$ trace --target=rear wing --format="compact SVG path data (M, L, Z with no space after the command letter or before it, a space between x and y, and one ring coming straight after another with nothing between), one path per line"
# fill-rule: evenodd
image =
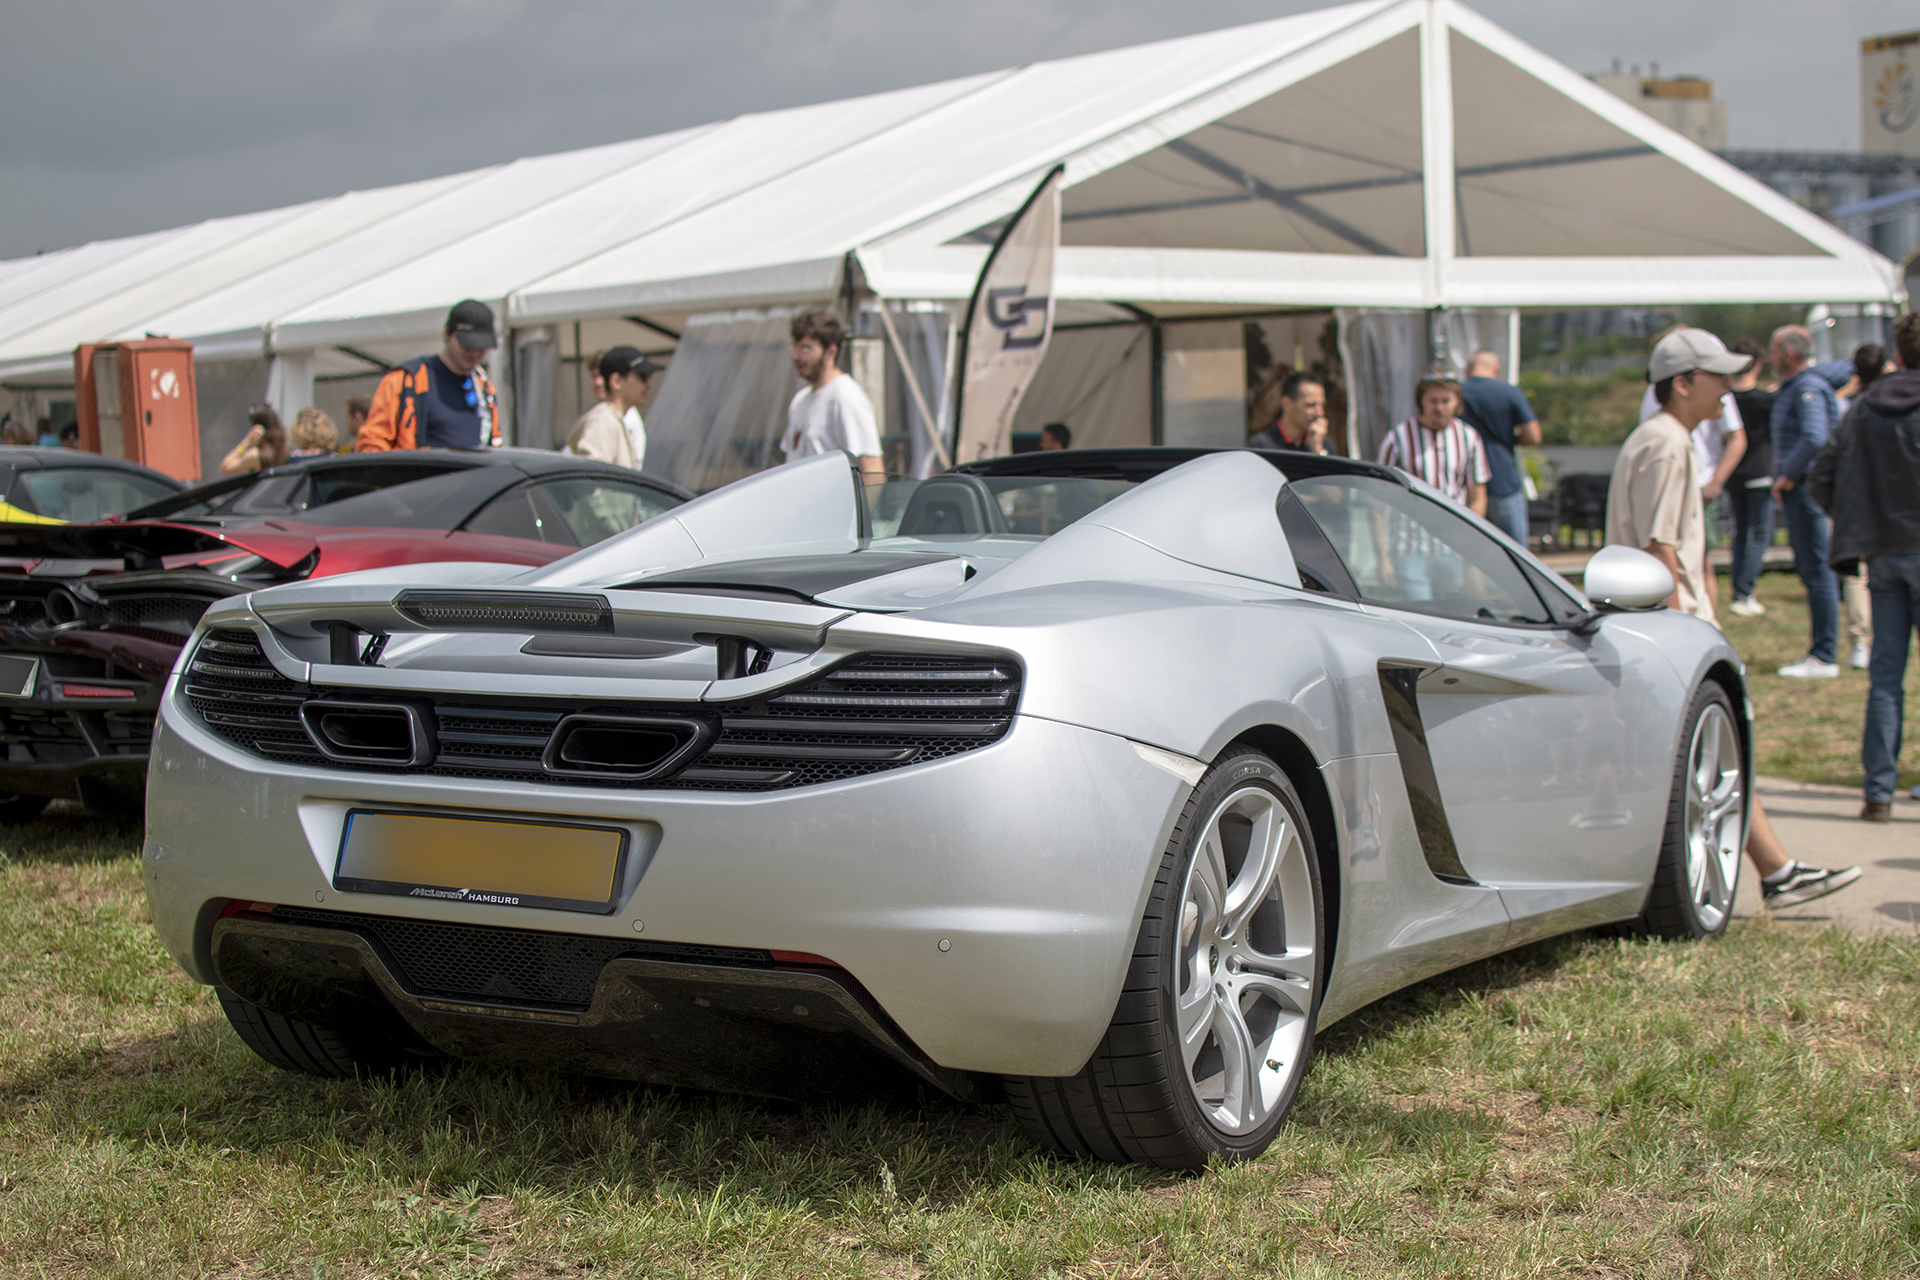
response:
M266 527L214 530L164 522L131 522L91 524L0 524L0 557L28 560L120 561L128 571L181 567L181 562L232 550L253 554L281 568L291 568L312 555L317 545L313 538Z

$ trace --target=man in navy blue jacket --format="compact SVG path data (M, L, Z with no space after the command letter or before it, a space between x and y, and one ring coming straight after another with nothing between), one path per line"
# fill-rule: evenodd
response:
M1780 327L1772 336L1768 358L1780 382L1770 419L1775 462L1773 493L1783 506L1797 572L1807 592L1810 621L1810 651L1801 661L1779 668L1782 677L1837 678L1838 581L1828 562L1831 522L1809 495L1804 483L1809 466L1825 445L1838 419L1838 404L1831 385L1813 363L1814 345L1810 332L1801 325Z

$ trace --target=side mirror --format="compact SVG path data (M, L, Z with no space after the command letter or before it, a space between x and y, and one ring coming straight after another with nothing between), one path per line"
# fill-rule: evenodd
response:
M1651 609L1663 605L1676 589L1673 576L1663 563L1648 553L1624 546L1606 546L1591 558L1586 566L1583 585L1585 593L1599 612Z

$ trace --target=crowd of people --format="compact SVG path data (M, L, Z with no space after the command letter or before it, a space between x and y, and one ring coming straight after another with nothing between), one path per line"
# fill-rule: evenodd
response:
M78 423L69 422L56 429L53 419L42 416L33 426L9 413L0 425L0 445L15 447L32 447L81 449Z

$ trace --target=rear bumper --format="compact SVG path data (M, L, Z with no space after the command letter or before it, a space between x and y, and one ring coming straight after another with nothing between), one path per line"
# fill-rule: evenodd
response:
M331 1025L354 1025L395 1011L425 1041L446 1054L659 1084L800 1099L869 1096L931 1085L957 1097L973 1096L973 1077L940 1068L920 1053L848 974L830 967L780 965L746 956L726 965L625 955L604 963L585 1006L545 1007L482 996L423 992L420 979L357 917L342 913L326 924L288 923L267 915L231 915L216 922L211 940L219 984L247 1001L284 1015Z
M33 642L21 627L0 627L0 656L28 659L36 663L31 689L22 696L0 696L0 793L74 799L96 805L137 803L142 793L162 681L178 651L150 638L75 628Z
M953 1071L1064 1076L1080 1069L1112 1018L1151 880L1189 786L1117 736L1020 716L1004 739L980 750L862 778L759 794L624 790L339 771L268 761L240 751L203 728L175 696L161 713L149 794L145 878L156 927L169 952L201 982L231 981L212 949L215 919L228 901L272 903L413 920L621 940L812 953L841 968L927 1061ZM332 879L347 812L355 806L593 822L626 827L641 852L609 915L339 890ZM564 1024L416 1007L409 1013L429 1041L483 1055L545 1060L524 1038ZM637 1053L630 1039L575 1024L576 1053ZM665 977L627 975L614 989L648 991Z

